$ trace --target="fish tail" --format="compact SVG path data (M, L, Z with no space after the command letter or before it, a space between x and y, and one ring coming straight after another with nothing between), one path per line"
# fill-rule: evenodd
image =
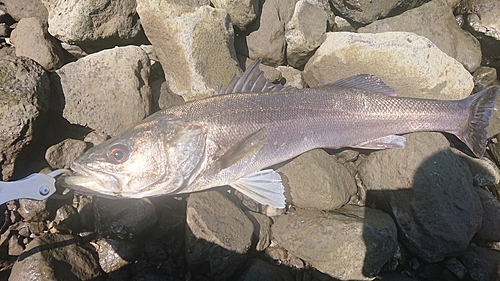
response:
M469 109L469 118L465 128L461 133L457 134L457 137L466 144L476 157L481 158L484 154L486 150L487 138L486 128L488 125L491 112L495 105L496 99L500 90L500 86L491 86L461 101L466 103Z

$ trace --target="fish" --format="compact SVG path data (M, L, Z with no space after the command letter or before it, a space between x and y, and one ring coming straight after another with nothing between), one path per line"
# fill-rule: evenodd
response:
M230 186L262 204L282 209L286 206L280 174L269 167L293 158L307 151L317 148L340 148L349 147L367 149L404 148L404 134L413 132L432 131L451 133L467 145L475 157L483 157L488 141L485 130L499 92L500 86L492 86L461 100L436 100L398 97L395 91L373 75L360 74L318 87L299 89L269 82L263 75L257 58L240 77L234 77L226 88L221 88L218 95L167 108L154 113L132 128L88 150L70 165L73 175L61 177L58 185L72 188L79 193L114 198L120 197L136 198L197 192L220 186Z

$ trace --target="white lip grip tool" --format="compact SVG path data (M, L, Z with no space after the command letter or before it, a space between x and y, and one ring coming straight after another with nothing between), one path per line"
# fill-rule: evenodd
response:
M55 177L59 175L71 173L68 169L58 169L47 174L35 173L17 181L3 182L0 181L0 204L3 204L9 201L19 199L25 199L44 200L56 192L55 183Z

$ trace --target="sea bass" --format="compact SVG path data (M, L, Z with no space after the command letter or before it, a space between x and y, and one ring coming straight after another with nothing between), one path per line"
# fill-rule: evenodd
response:
M477 157L483 156L487 142L485 128L499 92L500 87L492 86L463 100L449 101L405 98L397 97L395 92L374 76L361 74L319 87L300 89L273 84L265 80L257 59L245 72L241 78L235 76L226 89L222 88L219 95L162 110L150 116L134 127L90 149L71 164L74 175L61 178L59 184L68 187L85 194L113 197L140 198L150 196L196 192L219 186L229 185L258 202L281 208L286 205L280 175L267 167L288 160L314 148L336 148L349 147L373 149L404 148L404 137L399 134L421 131L439 131L453 134L466 144Z

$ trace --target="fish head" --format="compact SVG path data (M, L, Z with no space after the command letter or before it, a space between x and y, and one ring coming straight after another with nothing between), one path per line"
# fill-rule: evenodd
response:
M189 183L192 178L201 171L205 158L205 150L206 130L202 125L190 124L174 118L158 118L151 120L147 119L133 128L96 146L91 148L73 162L70 168L74 171L74 175L62 178L60 185L71 188L82 194L97 195L104 197L115 197L138 198L173 193Z

